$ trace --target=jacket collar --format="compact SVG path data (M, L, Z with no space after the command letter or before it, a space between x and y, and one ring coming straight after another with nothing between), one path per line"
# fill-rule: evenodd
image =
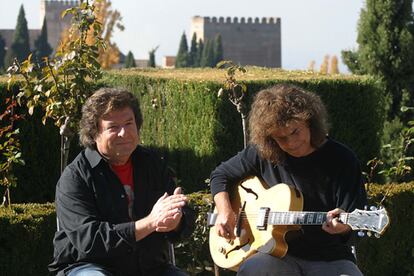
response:
M90 148L86 148L85 151L85 156L89 163L92 168L94 168L102 161L104 161L103 157L102 157L98 151Z
M102 156L97 150L89 148L86 148L85 151L85 156L89 163L92 168L95 168L101 161L106 162L104 158ZM137 147L131 155L133 159L137 157L139 155L146 152L144 148L142 146L138 145Z

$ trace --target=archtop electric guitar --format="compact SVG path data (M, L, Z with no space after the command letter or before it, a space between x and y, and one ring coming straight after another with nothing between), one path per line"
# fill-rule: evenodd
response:
M258 178L254 177L247 180L238 185L237 192L230 194L232 208L238 216L236 227L236 240L230 240L217 235L214 224L217 214L217 210L209 214L208 222L211 226L209 240L210 251L215 264L223 268L237 271L242 262L257 252L262 252L278 257L283 257L287 252L288 246L285 240L286 233L293 230L299 230L302 225L322 225L326 220L327 212L309 212L301 211L303 207L303 196L298 190L285 184L279 184L267 189ZM348 225L354 230L364 230L380 235L384 232L389 223L389 218L385 209L369 211L356 209L351 213L340 213L339 220L343 223Z

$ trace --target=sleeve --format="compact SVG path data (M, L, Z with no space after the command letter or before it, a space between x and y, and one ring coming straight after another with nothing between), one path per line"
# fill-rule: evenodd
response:
M247 177L253 175L258 175L259 168L260 166L260 162L256 147L250 144L249 146L230 159L220 164L211 174L210 178L210 182L211 192L213 196L218 193L224 191L228 191L234 185L238 184L242 180Z
M367 197L364 184L364 180L358 160L356 158L343 165L338 177L338 182L339 182L336 194L337 206L347 212L351 212L356 209L363 209L367 202Z
M124 255L132 250L135 245L135 241L134 222L130 222L117 224L112 224L102 219L98 213L93 192L87 185L86 180L82 178L78 170L72 167L67 167L59 180L56 190L56 210L59 222L60 229L65 233L71 243L78 253L77 260L88 259L92 259L111 258Z

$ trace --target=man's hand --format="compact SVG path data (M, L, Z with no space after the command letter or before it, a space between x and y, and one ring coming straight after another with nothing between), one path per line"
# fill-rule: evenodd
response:
M345 212L337 207L336 209L332 210L327 213L327 218L326 222L323 223L322 228L325 231L331 234L345 234L351 231L351 227L348 225L341 223L338 218L339 214Z
M173 195L170 196L166 193L161 197L157 201L152 210L150 216L152 216L154 221L155 231L160 232L168 232L174 230L178 227L182 217L182 213L181 209L187 202L187 196L183 195L180 187L177 187L174 191Z
M234 232L236 223L236 216L233 210L232 210L228 194L227 192L221 192L216 194L214 198L218 212L218 215L215 224L216 231L217 235L229 239L235 239L236 237Z

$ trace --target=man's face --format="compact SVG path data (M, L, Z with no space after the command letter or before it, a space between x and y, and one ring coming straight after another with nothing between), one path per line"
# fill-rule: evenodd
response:
M134 114L132 109L128 107L127 108L112 111L102 116L98 122L98 134L95 140L98 151L107 159L109 163L118 165L125 164L128 160L130 156L137 146L139 142L139 133L137 128Z
M301 157L305 156L309 154L315 150L311 144L311 135L310 130L308 126L305 122L301 121L292 121L284 127L280 127L272 133L271 132L271 137L275 140L283 151L290 155L294 157Z

